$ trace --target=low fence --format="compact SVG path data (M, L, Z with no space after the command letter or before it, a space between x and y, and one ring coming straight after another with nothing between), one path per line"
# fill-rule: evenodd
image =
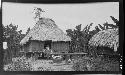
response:
M80 53L52 53L48 54L51 56L54 55L56 56L60 55L64 57L64 59L68 60L69 59L73 57L73 58L77 58L77 56L81 56L81 57L85 55L88 55L88 53L82 53L84 52ZM44 59L44 53L42 51L36 52L38 51L34 52L27 52L29 53L22 52L22 54L23 54L27 57L35 57L33 58L38 59L38 57L43 57ZM114 54L116 55L114 55L110 54L112 55L106 54L99 54L100 56L109 57L115 57L116 58L117 56L117 59L119 55ZM42 55L41 56L41 54L42 54Z
M87 55L89 53L51 53L48 55L62 55L68 57L75 55ZM44 53L41 51L37 52L26 52L28 53L24 52L21 52L21 54L23 54L27 57L29 57L38 56L36 57L41 56L39 55Z

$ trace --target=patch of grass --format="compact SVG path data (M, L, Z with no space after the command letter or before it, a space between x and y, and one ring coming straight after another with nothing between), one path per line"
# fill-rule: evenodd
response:
M76 71L119 71L119 62L117 61L106 58L99 57L95 58L91 57L84 57L79 59L78 58L77 62L75 62L72 68Z
M52 67L38 67L38 71L54 71L50 68Z

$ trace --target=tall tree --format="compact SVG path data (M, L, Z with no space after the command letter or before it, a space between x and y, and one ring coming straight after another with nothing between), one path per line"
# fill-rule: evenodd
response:
M34 7L34 9L33 13L35 13L35 15L34 19L38 19L42 17L41 16L42 12L46 12L44 10L40 8Z

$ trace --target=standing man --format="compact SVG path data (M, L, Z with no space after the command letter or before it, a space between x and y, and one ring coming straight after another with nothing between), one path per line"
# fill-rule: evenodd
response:
M44 50L43 52L45 53L45 58L46 56L49 60L50 56L50 53L52 53L52 51L49 47L48 45L47 45Z

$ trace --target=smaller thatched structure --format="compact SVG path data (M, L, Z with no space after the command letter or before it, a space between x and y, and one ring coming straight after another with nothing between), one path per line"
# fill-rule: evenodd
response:
M119 36L118 29L109 29L101 31L96 34L90 39L89 44L91 46L101 46L108 47L114 49L114 51L117 51L117 49L119 46Z

